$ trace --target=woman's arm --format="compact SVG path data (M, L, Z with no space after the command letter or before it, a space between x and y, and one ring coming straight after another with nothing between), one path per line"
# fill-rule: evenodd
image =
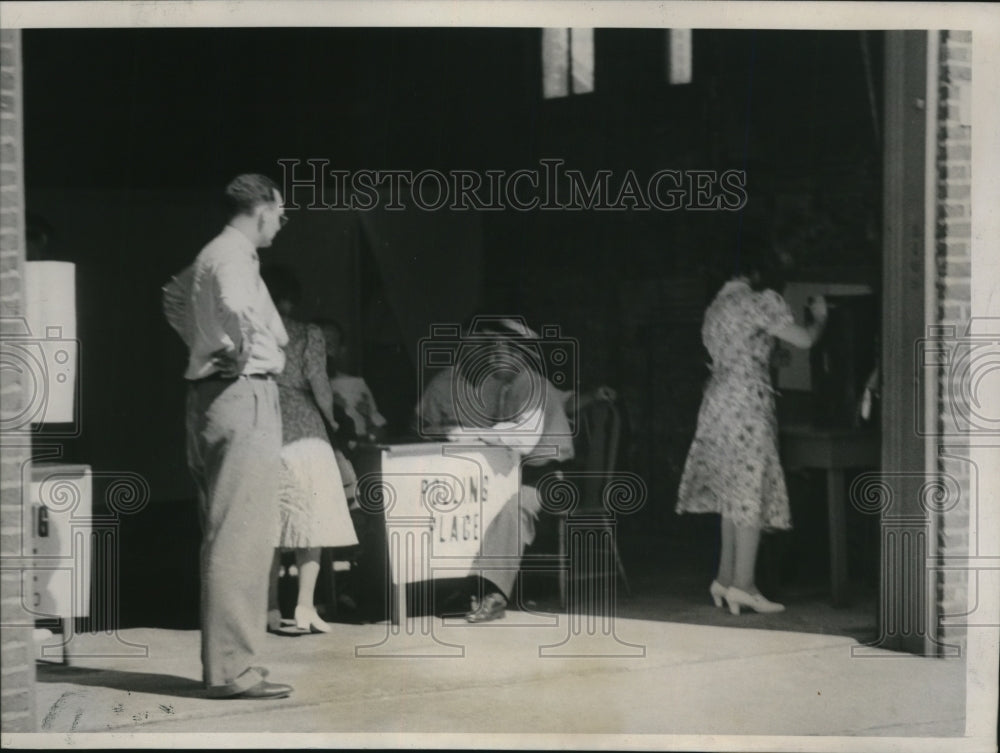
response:
M505 446L523 456L530 454L540 442L544 429L545 415L539 406L524 412L517 420L498 423L489 428L469 429L458 427L448 431L448 440L458 442L480 442L487 445L498 446ZM535 431L526 431L526 427L536 427Z
M770 333L774 336L796 347L807 349L812 347L820 338L824 330L828 314L826 302L822 296L818 296L809 301L809 307L814 321L807 325L788 324Z

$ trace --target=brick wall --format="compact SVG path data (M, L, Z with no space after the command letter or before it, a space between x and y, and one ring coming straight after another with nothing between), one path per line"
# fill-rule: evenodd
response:
M33 732L35 728L34 690L35 674L31 622L21 604L19 558L22 553L22 469L28 460L29 448L14 445L27 443L4 432L0 437L0 521L3 563L0 612L2 625L0 633L0 726L4 732ZM23 316L23 269L25 260L20 31L0 29L0 318L5 336L10 318ZM0 412L6 429L10 420L21 413L23 402L23 386L16 372L5 368L0 393Z
M937 323L952 327L958 339L964 335L971 315L971 133L970 118L972 33L968 31L943 31L939 38L939 101L937 125L937 189L935 258L936 262ZM957 436L953 410L956 406L958 380L943 369L940 375L938 426L944 438L939 443L950 448L947 454L955 457L938 458L938 470L955 478L968 494L962 494L955 504L945 503L937 519L939 553L944 556L964 556L968 554L970 509L975 509L975 489L970 487L969 463L961 458L966 454L961 448L968 440ZM965 629L955 625L961 618L949 620L947 615L961 615L967 610L968 572L959 570L941 572L937 578L937 602L940 640L951 645L965 646Z

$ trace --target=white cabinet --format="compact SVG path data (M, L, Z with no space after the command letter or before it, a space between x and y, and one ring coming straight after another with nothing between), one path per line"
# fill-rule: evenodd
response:
M30 513L30 550L33 566L24 572L24 589L25 605L36 619L88 617L90 606L92 543L92 479L90 466L53 463L35 463L32 467L31 481L28 487L28 509Z

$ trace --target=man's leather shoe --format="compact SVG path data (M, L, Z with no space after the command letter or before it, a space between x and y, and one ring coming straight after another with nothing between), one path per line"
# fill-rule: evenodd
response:
M485 596L481 603L477 603L477 600L473 599L472 608L465 616L466 622L475 623L480 623L499 619L504 617L507 604L505 597L496 591Z
M263 679L261 682L239 693L226 697L233 699L258 699L263 700L284 698L290 695L293 691L293 687L289 685L280 683L273 683Z

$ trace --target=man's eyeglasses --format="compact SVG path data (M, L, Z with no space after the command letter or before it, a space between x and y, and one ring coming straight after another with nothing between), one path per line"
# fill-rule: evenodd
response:
M281 227L284 227L290 220L289 216L284 215L280 215L278 219L279 219L279 223Z

